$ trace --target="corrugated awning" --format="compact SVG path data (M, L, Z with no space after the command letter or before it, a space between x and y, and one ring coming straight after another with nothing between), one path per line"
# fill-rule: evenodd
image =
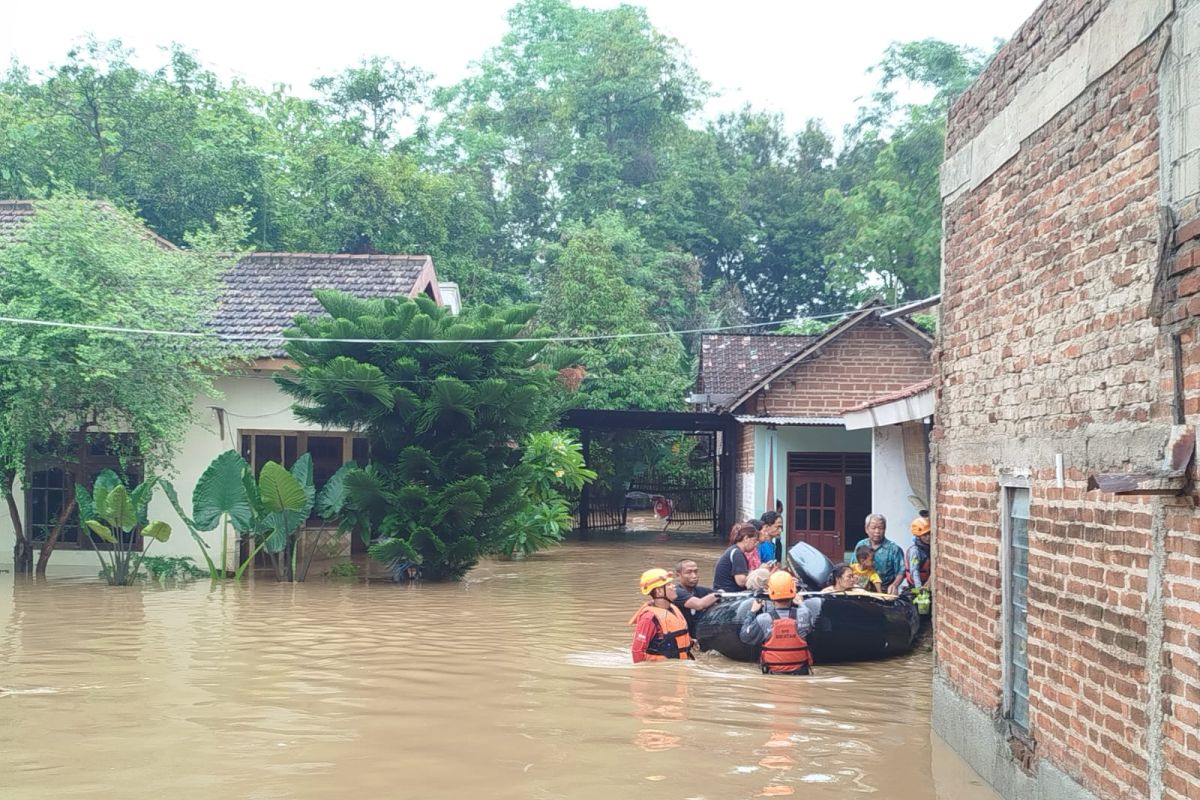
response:
M844 422L842 417L809 417L787 416L753 416L735 415L735 419L740 423L785 426L843 426Z

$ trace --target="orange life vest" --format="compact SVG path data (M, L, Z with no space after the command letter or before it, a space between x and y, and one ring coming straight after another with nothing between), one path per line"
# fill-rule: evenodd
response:
M646 651L646 661L662 661L670 659L681 659L686 660L694 658L691 653L692 643L686 620L674 604L664 609L648 602L638 609L630 620L631 625L635 624L647 609L652 612L658 624L659 633L648 643Z
M760 664L764 674L809 674L812 666L812 657L805 639L799 635L796 624L796 608L791 608L781 615L777 607L771 607L766 610L773 620L771 635L761 648Z
M931 561L927 551L926 551L923 559L920 564L919 573L922 586L928 585L930 574L930 565ZM905 563L905 576L907 583L911 586L915 586L911 569L911 563L910 559L906 554ZM910 549L909 553L917 546L914 544Z

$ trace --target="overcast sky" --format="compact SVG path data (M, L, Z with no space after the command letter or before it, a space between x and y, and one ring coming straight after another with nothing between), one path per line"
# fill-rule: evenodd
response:
M398 0L376 3L351 0L323 3L212 0L188 3L48 0L41 2L7 2L0 25L0 55L40 70L63 60L68 49L88 33L102 39L119 38L139 53L143 67L162 64L159 48L176 41L198 54L202 62L224 77L235 75L264 88L283 82L305 92L313 77L335 73L369 55L386 55L434 73L438 84L455 83L504 34L508 0ZM653 24L682 43L702 77L720 94L706 109L707 116L747 104L784 112L790 128L800 128L809 117L822 118L834 134L853 118L860 98L870 92L876 80L866 72L890 42L932 38L989 49L996 38L1009 38L1038 5L1038 0L909 0L644 0ZM589 7L613 7L616 0L591 0Z

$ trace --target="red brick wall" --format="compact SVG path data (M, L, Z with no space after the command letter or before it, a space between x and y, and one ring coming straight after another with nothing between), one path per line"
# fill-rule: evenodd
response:
M1143 470L1157 465L1172 419L1171 332L1184 335L1188 422L1200 411L1200 351L1195 338L1195 315L1200 314L1200 254L1200 246L1179 242L1162 318L1151 315L1158 271L1159 152L1157 67L1167 37L1161 29L1021 144L1020 153L982 184L945 207L943 299L937 355L936 629L938 670L962 695L987 711L999 715L1002 701L1000 486L1005 475L1022 474L1031 484L1029 635L1031 730L1037 760L1046 759L1102 798L1150 797L1159 734L1165 751L1161 772L1165 798L1200 797L1200 668L1200 527L1192 498L1119 497L1086 488L1089 473ZM1078 37L1105 2L1045 2L950 116L948 153L969 140L1011 99L1029 72L1042 68ZM1162 605L1149 592L1156 557L1161 565ZM1065 487L1057 488L1054 458L1060 452L1066 460ZM1152 628L1162 612L1162 662Z
M888 323L869 319L858 324L819 352L772 381L770 389L750 398L737 413L765 413L776 416L838 416L847 409L927 379L931 376L930 348Z
M952 154L973 137L1008 104L1038 70L1051 63L1077 41L1105 4L1105 0L1059 0L1044 3L1032 14L997 55L984 73L956 102L951 112L955 123L947 130L946 153Z

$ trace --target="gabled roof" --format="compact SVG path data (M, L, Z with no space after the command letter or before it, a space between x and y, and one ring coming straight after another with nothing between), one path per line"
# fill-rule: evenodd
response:
M803 361L815 355L828 345L865 320L879 317L880 311L886 307L881 298L873 298L821 335L804 344L751 383L739 389L731 401L723 405L726 409L734 410L770 383ZM887 319L885 323L896 327L918 343L931 348L933 340L922 330L904 319Z
M707 334L701 336L699 373L696 392L711 395L736 395L748 385L757 381L770 370L818 337L810 335L783 335L767 334L749 335Z
M440 295L431 258L427 255L272 253L252 253L242 258L224 277L224 288L218 309L210 323L221 337L254 347L265 347L275 354L283 352L277 337L299 315L320 316L325 313L313 294L313 289L336 289L363 299L416 296L426 291L440 303Z
M0 200L0 243L14 241L18 230L36 214L35 200ZM158 235L143 224L136 222L139 232L162 249L167 250L177 250L176 245ZM84 203L93 203L102 210L113 211L113 205L103 201L80 200Z

